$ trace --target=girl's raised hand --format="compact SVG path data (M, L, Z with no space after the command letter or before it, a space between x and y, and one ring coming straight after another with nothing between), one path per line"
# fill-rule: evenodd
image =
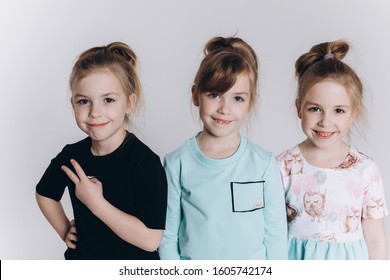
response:
M76 172L76 174L70 169L66 166L62 166L61 168L75 185L75 193L77 198L88 208L93 212L94 207L98 206L99 202L104 199L103 194L103 190L101 182L97 178L93 177L88 177L84 172L80 165L72 158L70 161Z

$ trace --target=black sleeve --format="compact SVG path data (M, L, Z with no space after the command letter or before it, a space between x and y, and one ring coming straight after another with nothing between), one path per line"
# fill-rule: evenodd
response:
M159 158L157 155L153 154L153 155L142 159L137 165L135 171L136 176L135 181L135 214L148 228L157 229L165 229L165 225L167 201L167 182L166 175Z
M53 159L52 159L50 164L47 168L36 187L36 192L41 195L55 200L60 201L61 199L67 184L67 178L65 173L61 169L61 167L64 163L64 154L66 154L66 147Z

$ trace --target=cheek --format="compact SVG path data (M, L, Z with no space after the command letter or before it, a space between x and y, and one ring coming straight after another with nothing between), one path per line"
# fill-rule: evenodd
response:
M301 125L302 127L306 126L310 123L308 118L304 115L302 115L300 119L301 121Z
M349 130L351 125L352 125L353 121L354 120L350 119L345 121L343 126L345 130Z
M319 121L319 117L318 116L314 114L310 114L306 112L307 113L301 113L301 122L307 124L314 124L318 122Z
M209 112L212 108L213 107L211 103L212 102L209 102L201 100L198 104L199 111L200 113L204 113Z
M206 106L201 106L197 107L199 108L199 115L202 116L207 114L208 110L207 111Z
M77 122L78 121L79 121L84 118L86 113L84 112L86 111L81 109L77 108L79 109L74 109L73 112L74 116Z
M249 114L250 113L252 108L250 103L247 103L244 110L245 112L245 114Z

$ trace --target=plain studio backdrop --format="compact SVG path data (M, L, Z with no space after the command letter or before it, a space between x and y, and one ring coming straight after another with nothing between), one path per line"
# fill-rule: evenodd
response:
M237 36L247 41L257 52L260 63L260 97L255 117L243 132L255 142L276 154L305 139L295 113L294 103L296 88L294 65L297 58L315 44L344 38L354 44L345 61L354 68L364 83L369 115L369 128L365 131L366 137L355 138L354 143L358 148L374 158L382 171L387 201L390 207L390 126L389 122L390 82L390 3L386 0L358 1L272 0L163 0L110 0L58 1L0 0L0 78L1 108L0 167L2 180L0 198L0 259L62 259L66 246L40 212L35 199L35 187L50 161L66 144L75 142L85 137L76 125L70 103L69 74L77 56L82 50L116 41L122 41L130 45L139 57L141 78L145 97L145 112L137 120L137 126L134 132L162 158L201 128L195 110L191 107L190 92L193 79L203 55L202 50L206 41L215 36ZM67 215L72 216L67 190L62 198ZM389 244L390 220L387 216L385 220Z

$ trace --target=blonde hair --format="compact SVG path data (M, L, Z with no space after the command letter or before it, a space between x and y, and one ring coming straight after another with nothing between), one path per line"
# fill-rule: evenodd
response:
M76 88L81 80L93 72L102 70L103 69L108 69L117 77L127 98L134 93L136 98L135 110L139 110L143 103L143 94L138 72L138 61L137 57L131 48L127 44L120 42L114 42L105 46L95 47L88 49L80 54L74 66L70 75L69 81L70 89L74 95ZM125 120L127 124L132 124L128 115L127 115Z
M295 74L298 82L297 101L302 110L306 102L308 91L316 84L322 81L327 80L335 82L344 86L351 97L352 107L355 116L354 127L360 132L367 125L366 116L366 111L363 100L363 86L360 79L352 68L342 61L348 52L351 44L344 40L337 40L337 41L321 43L314 46L306 53L299 57L295 64Z
M209 40L204 48L204 54L205 56L201 63L194 80L194 92L197 94L205 92L217 92L222 94L228 91L235 83L239 74L247 74L250 82L250 109L252 109L256 103L257 99L258 62L257 57L254 51L246 42L239 38L233 37L215 37Z

